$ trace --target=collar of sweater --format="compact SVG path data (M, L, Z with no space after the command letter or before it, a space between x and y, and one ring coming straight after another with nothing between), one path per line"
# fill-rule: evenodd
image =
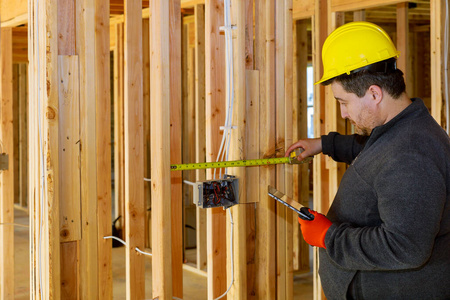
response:
M424 114L425 113L429 113L428 110L423 102L421 98L411 98L412 103L403 110L392 119L385 124L375 127L372 131L368 141L365 146L366 147L373 143L375 141L382 135L397 124L402 122L409 121L415 118Z

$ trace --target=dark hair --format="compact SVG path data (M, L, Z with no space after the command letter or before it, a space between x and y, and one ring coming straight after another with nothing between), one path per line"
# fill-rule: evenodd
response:
M376 85L385 91L395 99L399 98L406 88L403 76L403 72L395 67L389 70L385 69L382 71L376 68L372 68L372 66L384 66L387 62L385 61L372 65L368 68L362 68L354 71L350 74L343 74L323 82L322 85L328 85L335 81L341 84L346 92L356 94L359 98L363 97L368 89L372 85Z

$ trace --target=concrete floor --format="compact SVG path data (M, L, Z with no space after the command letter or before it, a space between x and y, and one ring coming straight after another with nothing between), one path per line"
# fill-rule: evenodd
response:
M15 226L15 235L14 239L15 251L15 300L30 299L29 292L29 232L28 228L24 227ZM207 300L207 280L206 276L200 275L185 268L183 271L183 290L184 292L183 299L188 300L192 299L199 300ZM125 247L113 248L113 299L125 299ZM303 300L308 300L313 299L313 288L312 273L307 274L299 274L294 276L294 299ZM146 260L146 299L152 299L151 277L151 259L149 256ZM28 216L26 212L15 209L15 223L28 225ZM186 255L188 260L193 262L195 255L195 249L188 250Z

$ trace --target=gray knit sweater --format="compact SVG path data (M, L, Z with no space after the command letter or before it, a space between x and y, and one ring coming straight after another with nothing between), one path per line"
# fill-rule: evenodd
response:
M333 223L326 235L325 241L327 249L321 249L319 273L325 294L328 299L450 299L450 138L430 115L421 99L416 98L407 108L386 124L375 128L370 137L344 136L334 133L322 137L323 153L331 156L334 160L351 163L344 175L333 203L327 216Z

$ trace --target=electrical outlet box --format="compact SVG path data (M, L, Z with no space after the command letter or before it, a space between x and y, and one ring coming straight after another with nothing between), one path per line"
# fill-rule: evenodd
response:
M7 154L5 153L1 153L0 156L0 170L8 170L9 166L9 158Z
M200 182L196 182L193 187L194 202L197 206L203 208L222 207L227 208L239 203L238 194L238 179L233 176L225 175L224 179L204 181Z

